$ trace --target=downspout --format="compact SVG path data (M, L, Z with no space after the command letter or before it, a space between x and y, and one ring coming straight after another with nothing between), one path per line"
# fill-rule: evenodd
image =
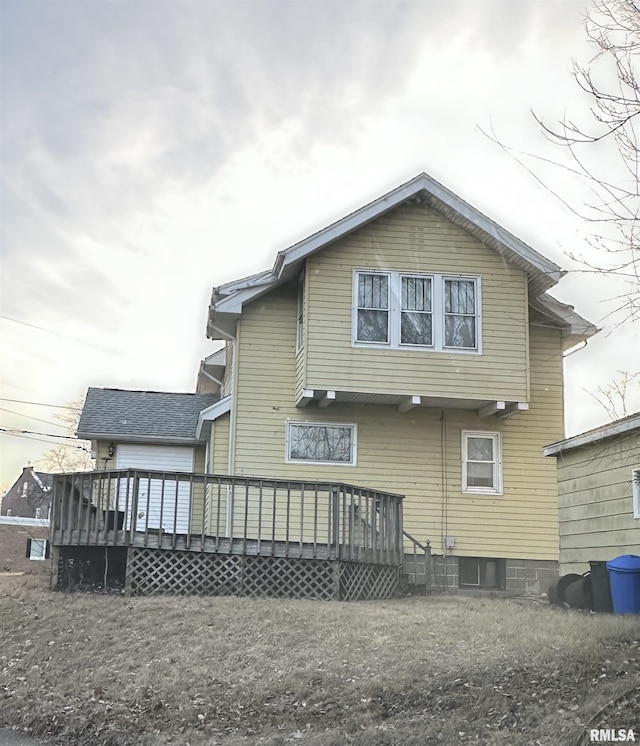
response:
M238 398L237 394L238 382L238 350L240 339L240 323L238 323L236 331L236 336L233 343L232 364L232 385L231 390L232 402L232 406L230 414L229 433L228 472L229 476L233 476L235 472L235 446L237 419Z
M231 407L229 423L228 467L228 475L233 477L235 469L235 440L237 421L237 417L238 399L237 395L238 381L238 347L240 339L240 323L238 322L236 329L236 336L233 343L232 362L232 368ZM233 485L227 487L226 524L226 535L231 535L232 522L233 518L231 511L231 492Z
M447 556L446 537L448 533L448 496L447 473L446 442L446 416L444 408L441 413L440 422L441 454L441 484L442 490L441 513L441 547L443 562L444 584L445 593L448 589L447 582Z

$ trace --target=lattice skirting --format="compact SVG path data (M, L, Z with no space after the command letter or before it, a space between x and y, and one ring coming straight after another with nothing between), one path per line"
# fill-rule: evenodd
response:
M391 598L400 592L401 568L377 565L354 563L335 563L339 565L340 579L340 599L345 601L356 600L370 600Z
M147 595L162 593L189 595L236 595L241 596L357 600L389 598L398 593L401 572L399 568L322 560L224 555L138 548L129 548L126 577L126 588L133 593Z

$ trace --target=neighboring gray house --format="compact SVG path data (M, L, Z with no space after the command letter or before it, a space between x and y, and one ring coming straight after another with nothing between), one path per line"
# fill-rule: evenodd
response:
M572 572L582 573L589 569L589 560L609 560L619 555L640 553L640 412L548 446L544 450L545 455L557 457L558 473L560 545L560 570L562 574Z

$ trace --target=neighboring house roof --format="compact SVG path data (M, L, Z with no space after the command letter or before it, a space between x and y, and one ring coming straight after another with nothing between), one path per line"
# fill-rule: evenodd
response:
M637 431L640 437L640 412L636 412L628 416L601 426L564 440L551 444L544 449L544 456L556 456L571 450L603 441L613 437Z
M307 257L380 217L387 212L407 202L424 204L434 209L496 251L528 274L529 298L537 298L560 280L565 271L426 174L422 173L413 179L311 236L278 253L272 269L214 288L207 327L207 335L211 338L223 338L228 335L244 304L285 282L298 273L302 264ZM574 313L574 320L591 328L594 334L597 330ZM571 322L565 320L565 326Z
M138 391L104 388L89 388L77 430L77 437L90 440L113 440L134 442L197 443L196 430L200 413L220 399L218 395L146 391Z
M53 475L46 473L34 471L32 466L23 467L22 473L3 497L0 513L3 517L9 515L14 517L35 518L36 510L40 508L43 518L47 517L48 510L50 503L50 493L53 482Z

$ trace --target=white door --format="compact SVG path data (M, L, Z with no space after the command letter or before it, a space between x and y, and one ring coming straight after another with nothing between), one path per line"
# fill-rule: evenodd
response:
M176 533L185 534L189 532L189 512L190 486L188 482L165 479L163 492L163 479L146 479L143 475L139 482L138 508L135 518L135 530L156 529L160 528L170 533L174 533L174 523ZM193 472L194 452L193 448L173 446L118 445L116 457L116 469L129 469L152 470L168 472ZM124 501L127 485L122 483L120 501L124 510ZM128 529L131 524L130 505L126 519ZM129 495L133 487L129 484Z

